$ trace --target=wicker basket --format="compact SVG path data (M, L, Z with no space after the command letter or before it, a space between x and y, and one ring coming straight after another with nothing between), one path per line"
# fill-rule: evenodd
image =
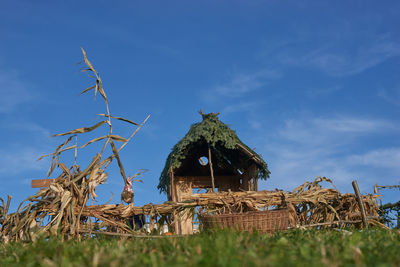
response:
M228 214L208 215L203 214L198 216L203 229L208 229L225 228L234 229L251 232L256 231L264 233L275 233L277 230L282 231L287 230L289 226L289 211L286 209L275 209L277 210L263 211L259 211L243 213Z

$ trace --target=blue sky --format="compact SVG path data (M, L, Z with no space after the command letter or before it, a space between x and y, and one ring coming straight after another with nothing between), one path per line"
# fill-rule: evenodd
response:
M206 112L221 112L220 119L231 126L243 141L262 155L272 172L270 180L261 183L261 189L290 189L317 176L331 177L342 192L352 192L351 181L356 178L363 193L370 193L374 184L398 184L400 180L400 75L400 3L396 1L232 1L113 1L0 1L0 155L0 197L13 196L13 207L37 190L29 188L31 179L45 177L49 161L35 161L41 155L51 153L64 139L50 138L52 134L94 124L99 119L96 114L105 112L103 102L91 94L79 96L80 91L92 84L77 64L82 58L80 48L84 48L95 67L100 72L110 103L111 114L140 122L150 113L149 121L121 153L126 172L131 175L141 168L150 169L143 177L144 183L134 185L136 205L163 202L167 197L158 193L156 186L166 158L174 144L185 135L191 124L202 119L197 110L202 109ZM123 185L117 166L111 166L107 184L98 187L98 203L104 203L114 194L113 202L118 202ZM98 147L93 146L79 153L78 160L85 167ZM116 123L116 132L127 137L133 129ZM387 192L386 201L398 200L397 192ZM64 160L69 163L73 154L65 154ZM103 134L100 130L87 138ZM89 139L80 138L81 144Z

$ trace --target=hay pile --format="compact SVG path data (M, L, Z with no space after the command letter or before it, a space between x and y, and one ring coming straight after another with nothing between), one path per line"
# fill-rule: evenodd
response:
M174 224L171 214L184 211L194 213L199 207L204 212L217 214L269 209L279 207L286 207L290 209L291 223L292 227L299 227L326 226L335 225L341 227L352 225L361 226L360 212L354 194L342 194L336 189L321 187L320 182L331 180L324 178L318 178L313 182L307 182L291 192L281 191L233 192L198 194L181 202L167 202L157 205L150 204L140 207L136 207L132 204L128 205L117 204L109 205L98 205L84 206L89 196L87 178L71 183L72 187L67 187L66 172L47 189L42 191L28 199L30 203L18 212L6 216L2 222L1 235L4 241L33 240L38 233L62 234L69 236L79 236L89 233L135 233L127 222L131 216L139 214L149 215L151 225ZM377 199L378 195L362 195L370 226L386 227L379 222ZM83 173L89 174L94 168L90 166ZM47 223L43 220L47 217L52 219ZM71 192L68 188L73 188Z

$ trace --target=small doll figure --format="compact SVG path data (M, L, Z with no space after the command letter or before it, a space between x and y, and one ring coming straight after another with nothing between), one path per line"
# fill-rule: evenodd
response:
M133 179L135 178L138 176L139 176L147 171L146 169L140 169L135 175L131 176L128 177L127 182L125 185L123 192L121 194L121 202L123 201L128 204L133 204L134 192L133 194L132 181L144 183L142 182L144 181L137 179Z
M123 201L128 204L133 204L134 192L133 194L132 181L133 177L128 177L127 183L124 188L123 192L121 194L121 201Z

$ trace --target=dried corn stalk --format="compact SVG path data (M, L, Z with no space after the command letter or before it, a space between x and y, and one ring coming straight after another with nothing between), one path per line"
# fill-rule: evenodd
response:
M6 241L33 240L39 235L60 234L71 237L80 236L82 231L93 228L96 224L92 222L92 218L84 213L89 196L93 201L96 196L95 188L106 181L107 177L106 169L116 157L125 183L127 183L123 166L118 153L138 131L148 119L149 115L141 124L123 118L110 115L109 101L103 88L101 78L87 57L86 52L82 49L84 60L86 67L83 71L89 71L96 84L84 90L82 94L94 89L95 95L99 92L105 103L107 113L98 115L106 118L89 127L82 127L63 133L53 135L54 137L67 136L66 140L57 147L54 153L42 156L39 160L48 156L52 157L47 177L52 174L58 166L62 172L50 185L22 202L15 213L8 213L11 198L9 197L7 203L0 199L0 240ZM104 142L101 151L95 155L89 165L83 170L77 164L77 151L95 142ZM112 123L114 119L128 123L136 128L128 139L113 133ZM108 135L95 138L78 147L78 136L93 131L104 126L108 127ZM130 231L129 227L116 215L113 219L109 216L104 217L100 215L95 217L108 227L116 227L125 231ZM64 152L75 149L75 162L69 169L64 163L60 162L61 156ZM112 155L104 155L105 148L109 145L112 149ZM76 145L68 145L74 136ZM123 142L119 148L114 142Z

